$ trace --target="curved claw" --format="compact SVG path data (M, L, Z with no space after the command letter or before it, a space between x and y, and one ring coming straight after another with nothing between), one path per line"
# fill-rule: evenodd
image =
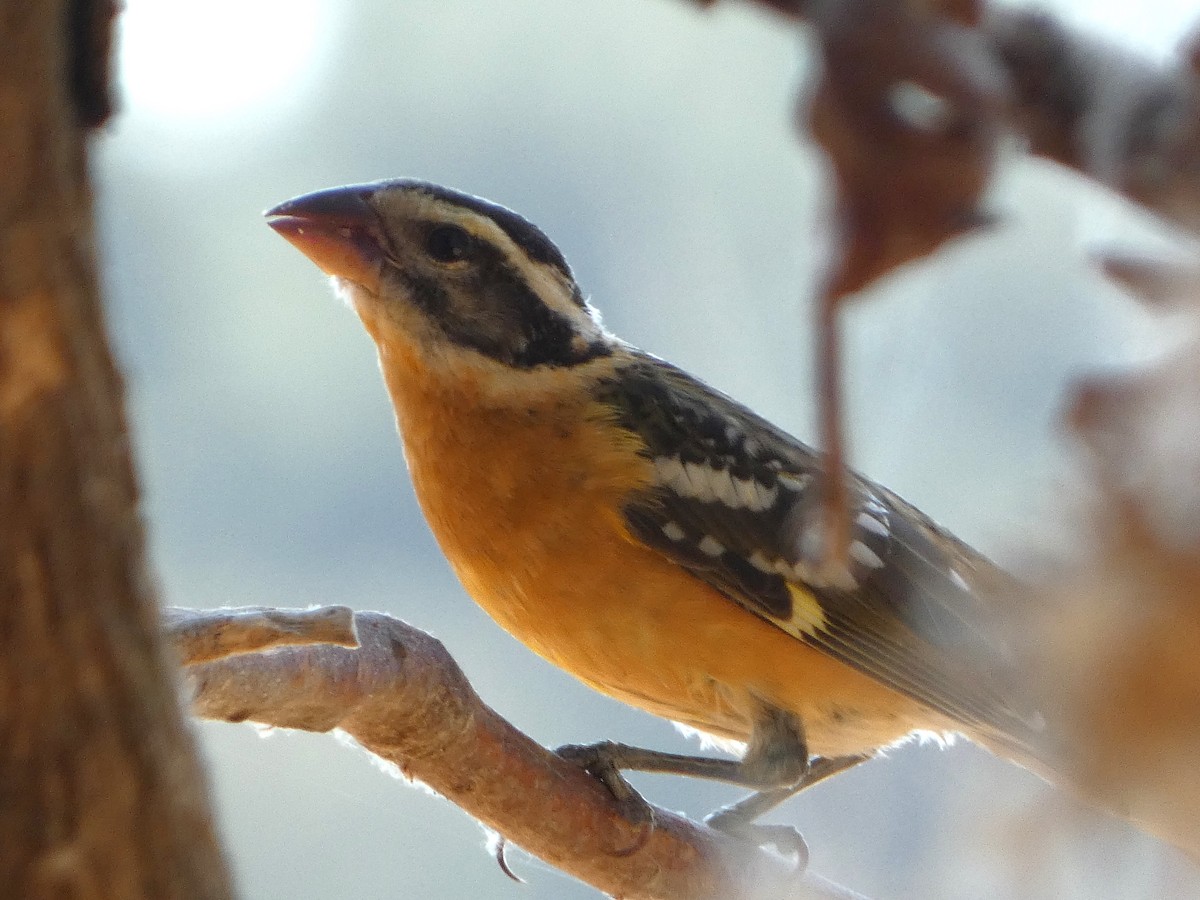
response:
M506 854L507 842L506 838L502 835L498 835L496 845L494 849L494 858L499 867L504 874L515 882L525 884L525 880L516 874L509 865Z
M646 812L646 816L640 823L637 837L628 847L615 850L612 855L619 858L629 857L636 853L646 846L656 826L653 808L642 799L643 808Z

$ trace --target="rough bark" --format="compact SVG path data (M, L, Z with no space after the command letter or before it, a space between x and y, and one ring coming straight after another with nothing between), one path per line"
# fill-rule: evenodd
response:
M86 151L87 127L101 123L108 113L107 46L113 7L105 2L30 2L3 0L0 9L0 215L0 884L6 897L218 898L231 895L191 738L178 707L172 670L163 653L146 565L120 382L105 335L99 299Z

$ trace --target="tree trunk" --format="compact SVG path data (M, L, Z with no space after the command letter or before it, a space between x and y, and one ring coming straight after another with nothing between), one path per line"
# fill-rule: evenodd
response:
M3 895L26 898L217 898L231 895L193 745L177 703L174 678L159 637L123 407L122 383L111 358L100 310L85 144L88 128L107 117L107 51L113 6L92 0L0 0L0 248L0 884Z

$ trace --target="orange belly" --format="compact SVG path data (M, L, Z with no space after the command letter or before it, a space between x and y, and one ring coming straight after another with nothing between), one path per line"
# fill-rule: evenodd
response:
M606 535L588 534L586 544L555 548L553 560L528 556L499 572L473 554L451 553L451 559L468 592L500 624L542 656L602 692L647 711L721 737L746 741L765 704L799 714L813 754L838 755L860 752L895 742L917 727L934 727L926 710L853 669L808 646L747 611L652 551L628 545L623 537L611 531Z
M811 752L825 756L855 753L895 742L916 728L944 729L931 711L799 641L741 607L627 534L620 514L622 498L651 479L650 465L629 451L629 435L605 421L597 408L567 408L553 401L515 408L474 404L469 390L420 394L410 382L392 389L417 494L432 530L469 594L502 626L536 652L598 690L637 707L722 737L745 741L765 704L794 712L803 720Z

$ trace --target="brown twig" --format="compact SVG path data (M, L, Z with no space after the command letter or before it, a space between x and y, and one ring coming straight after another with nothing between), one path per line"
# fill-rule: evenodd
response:
M644 824L626 819L613 797L591 776L529 739L481 702L443 646L432 637L384 614L361 612L353 616L360 645L354 649L331 646L288 647L197 664L187 670L194 685L193 710L199 717L229 721L251 720L275 726L322 732L340 728L371 752L399 767L407 776L427 784L510 841L568 873L612 895L629 898L717 898L765 900L769 898L852 898L857 896L810 873L798 874L781 858L658 808L653 829L637 852L623 853L642 838ZM209 621L213 630L224 633L241 625L229 612L175 611L176 622L186 620L196 642Z
M842 583L841 572L848 572L847 565L849 546L851 541L847 476L849 469L842 412L840 345L841 339L838 318L838 303L832 290L825 290L818 299L817 344L817 392L819 400L819 439L823 454L822 511L820 552L821 558L809 562L824 570L825 578L834 583Z
M815 8L811 21L822 50L822 71L812 102L803 109L800 124L826 152L836 186L835 221L837 245L818 299L817 350L822 448L826 455L825 511L827 567L843 566L851 538L845 481L847 466L841 412L838 317L839 305L894 268L924 256L987 221L977 202L989 179L996 154L1006 84L974 30L932 11L887 0L845 0Z

